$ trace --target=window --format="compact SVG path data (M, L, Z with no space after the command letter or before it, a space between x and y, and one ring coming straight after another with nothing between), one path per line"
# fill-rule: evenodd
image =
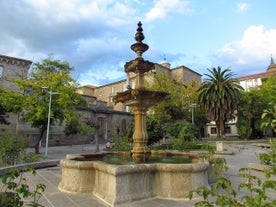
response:
M111 89L111 93L114 93L114 87L112 85Z
M123 87L123 91L126 91L127 89L127 84L124 84Z
M0 66L0 79L3 75L3 66Z
M231 132L231 128L229 126L225 128L225 133L230 134Z
M217 132L216 127L211 127L211 134L216 134Z
M102 90L99 91L99 96L102 96Z
M129 106L125 106L124 104L123 109L123 111L126 112L130 112L130 107Z

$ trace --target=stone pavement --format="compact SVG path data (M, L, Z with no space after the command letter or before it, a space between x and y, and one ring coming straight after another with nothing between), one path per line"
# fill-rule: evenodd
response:
M27 175L28 183L33 186L38 183L44 183L47 187L40 201L40 203L46 207L92 207L105 207L109 206L103 201L90 194L72 194L60 192L57 187L60 181L61 174L61 170L59 166L40 169L37 169L36 176ZM238 169L240 168L247 167L248 163L259 163L258 153L269 152L269 149L264 149L250 144L234 143L228 143L223 146L229 151L233 151L235 155L218 155L226 158L229 169L226 174L228 178L230 178L233 185L237 187L241 179L238 175ZM149 199L120 205L117 207L168 207L166 206L173 207L194 206L195 201L196 203L201 198L196 198L191 201L188 199L179 199L171 200L159 198ZM65 158L66 154L75 153L90 153L95 151L95 145L79 145L75 146L48 147L48 161ZM262 176L262 172L255 172L258 176ZM238 196L243 196L245 192L241 192ZM100 149L103 149L104 145L100 145ZM276 198L276 192L271 192L274 193ZM43 154L43 147L41 150Z

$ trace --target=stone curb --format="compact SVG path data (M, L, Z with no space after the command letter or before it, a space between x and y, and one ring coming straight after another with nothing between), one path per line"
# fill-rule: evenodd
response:
M225 151L216 151L213 153L220 155L234 155L234 152L233 151L229 151L223 150Z
M0 169L0 176L7 173L10 170L8 169L16 168L20 170L21 171L26 167L37 169L43 168L54 167L58 165L59 165L60 161L61 160L50 160L48 161L44 161L32 163L21 164L17 165L9 166L1 168Z
M251 169L259 171L272 170L273 167L268 165L256 163L248 163L248 168Z

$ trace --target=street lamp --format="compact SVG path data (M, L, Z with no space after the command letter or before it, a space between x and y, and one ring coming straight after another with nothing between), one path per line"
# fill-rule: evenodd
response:
M50 91L46 91L49 93L50 97L49 101L48 114L47 130L46 140L45 151L45 155L47 158L48 154L48 144L49 140L50 124L51 109L52 95L58 94L58 92L53 92L52 89ZM44 90L48 89L48 87L42 87L43 91Z
M192 124L194 124L194 109L196 106L195 102L194 104L193 102L190 106L192 110Z

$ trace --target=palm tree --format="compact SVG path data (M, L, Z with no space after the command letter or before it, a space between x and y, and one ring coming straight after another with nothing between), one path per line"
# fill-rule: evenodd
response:
M224 136L225 132L225 122L230 119L231 119L234 112L237 108L237 104L239 100L241 90L244 90L239 84L238 80L233 78L233 74L229 68L222 70L221 67L216 68L207 69L211 74L203 74L208 77L203 82L202 86L198 89L199 95L198 101L200 106L204 109L209 120L214 120L216 124L217 129L217 137Z

